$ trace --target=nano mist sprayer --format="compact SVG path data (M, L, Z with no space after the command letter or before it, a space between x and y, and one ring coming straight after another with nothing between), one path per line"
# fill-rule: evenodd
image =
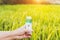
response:
M30 16L28 16L26 17L25 28L30 31L29 34L32 34L32 17Z

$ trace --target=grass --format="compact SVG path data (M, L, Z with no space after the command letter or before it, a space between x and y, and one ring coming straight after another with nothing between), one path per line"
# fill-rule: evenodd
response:
M34 32L32 33L32 37L29 39L22 39L25 40L60 40L60 5L0 5L0 29L1 31L14 30L25 24L25 22L26 16L30 16L34 19L32 19L33 27Z

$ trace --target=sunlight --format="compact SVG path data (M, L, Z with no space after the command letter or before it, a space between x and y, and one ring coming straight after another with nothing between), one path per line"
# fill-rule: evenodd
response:
M42 1L40 0L35 0L36 3L40 3Z
M35 3L40 3L46 0L34 0Z
M34 0L35 3L40 4L51 4L47 1L49 0Z
M40 2L42 0L35 0L36 2Z

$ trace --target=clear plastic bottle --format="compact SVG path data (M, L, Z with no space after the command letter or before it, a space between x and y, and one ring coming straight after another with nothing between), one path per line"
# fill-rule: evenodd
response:
M32 17L31 16L27 16L26 19L25 26L25 30L26 28L29 32L29 34L32 34Z

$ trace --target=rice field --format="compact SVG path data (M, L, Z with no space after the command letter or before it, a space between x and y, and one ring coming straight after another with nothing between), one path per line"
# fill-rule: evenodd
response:
M20 27L25 24L26 15L27 16L31 16L32 18L32 27L34 31L33 30L32 37L28 39L21 39L24 40L60 40L60 5L0 5L0 30L3 31L11 31L16 29Z

